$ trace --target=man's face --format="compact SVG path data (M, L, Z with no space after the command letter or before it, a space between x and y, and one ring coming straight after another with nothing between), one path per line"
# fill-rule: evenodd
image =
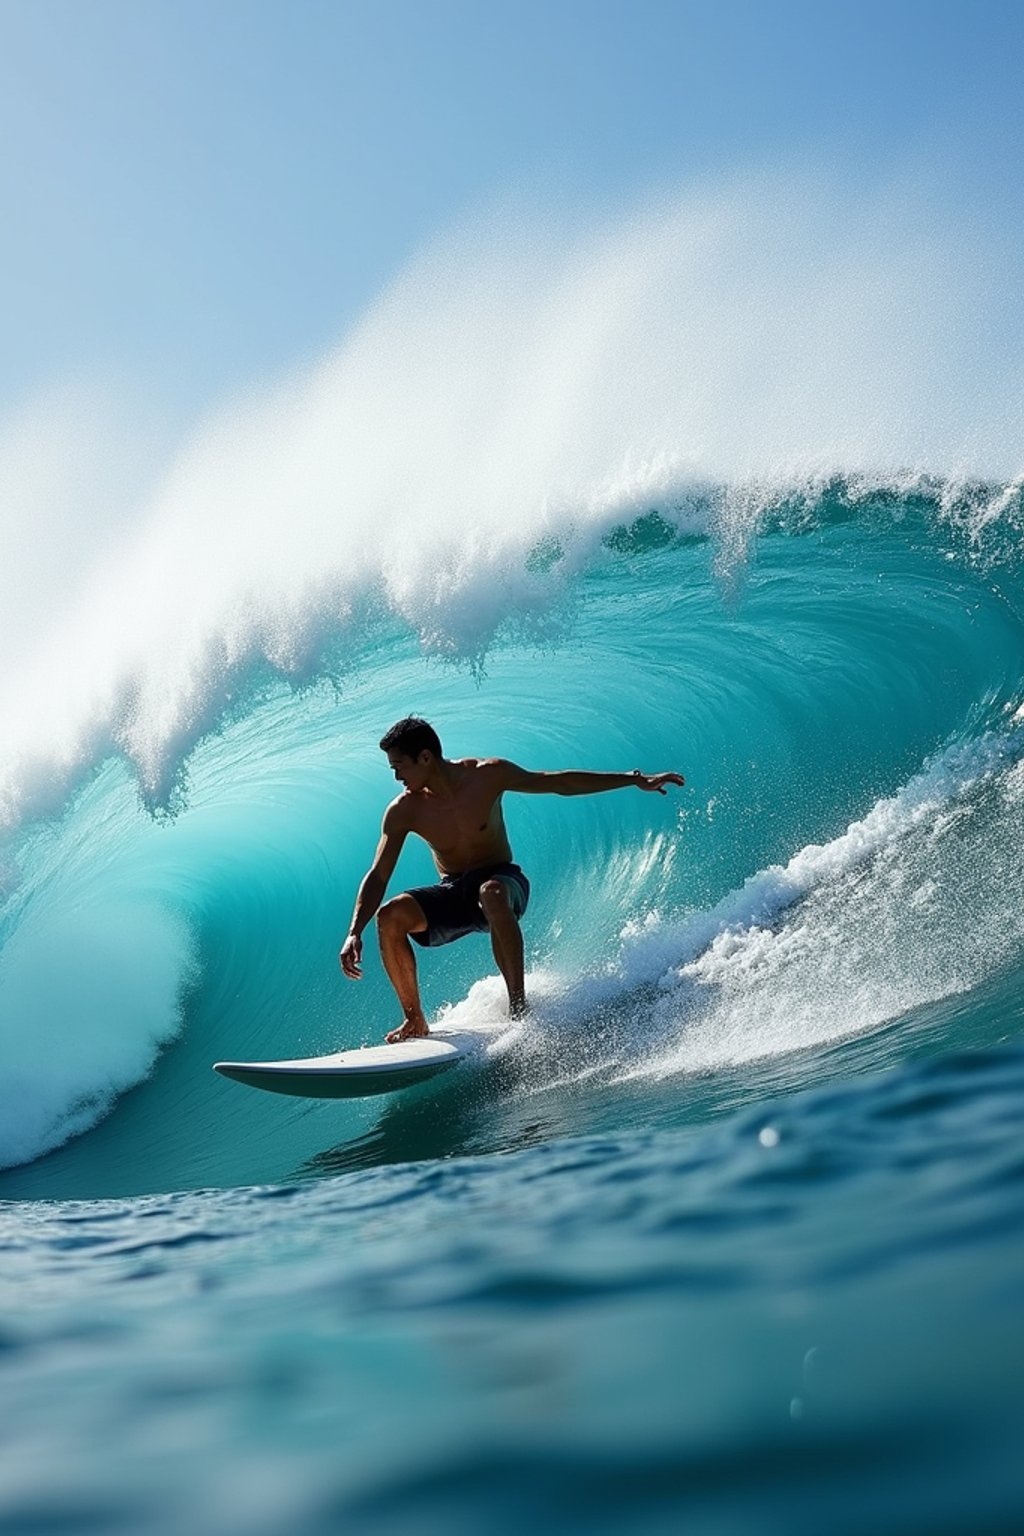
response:
M389 751L387 755L389 764L396 780L410 790L417 790L423 788L429 768L431 753L424 751L416 758L394 751Z

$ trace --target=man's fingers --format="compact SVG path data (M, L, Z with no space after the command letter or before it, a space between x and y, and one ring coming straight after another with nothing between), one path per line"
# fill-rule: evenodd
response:
M663 793L663 786L670 783L679 785L681 787L685 785L685 779L683 775L673 771L656 774L644 774L637 770L633 770L640 787L647 789L656 789Z
M344 974L351 979L361 979L361 974L360 958L343 951L339 955L340 966Z

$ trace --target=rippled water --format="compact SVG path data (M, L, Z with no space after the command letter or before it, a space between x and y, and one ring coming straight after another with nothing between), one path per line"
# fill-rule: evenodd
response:
M1024 1056L1019 1043L945 1055L737 1109L698 1128L625 1131L557 1140L499 1157L456 1157L267 1188L3 1208L4 1374L8 1413L5 1528L321 1532L354 1522L386 1530L517 1530L526 1518L551 1528L859 1531L864 1529L1013 1530L1024 1494L1020 1428L1023 1155L1019 1135Z

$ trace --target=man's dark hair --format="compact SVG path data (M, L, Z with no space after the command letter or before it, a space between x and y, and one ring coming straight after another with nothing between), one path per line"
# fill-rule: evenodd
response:
M425 719L410 716L400 720L388 730L379 743L380 749L386 752L393 751L415 759L424 750L430 750L439 760L443 756L441 744L437 734L431 725Z

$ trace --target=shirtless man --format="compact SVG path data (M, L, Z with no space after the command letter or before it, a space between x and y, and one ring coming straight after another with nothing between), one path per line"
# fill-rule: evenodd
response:
M679 773L531 772L503 759L445 759L436 732L425 720L408 716L390 729L379 744L404 791L387 808L374 861L359 888L350 930L338 956L345 976L361 979L362 933L379 909L378 934L383 965L401 1004L404 1022L385 1036L389 1043L429 1035L419 996L415 957L408 938L423 946L440 946L472 932L489 931L495 960L508 988L510 1016L525 1014L523 942L519 922L529 902L529 881L513 859L500 804L505 791L537 794L582 795L629 787L666 794L665 785L685 783ZM415 833L429 843L441 884L409 890L380 906L407 834Z

